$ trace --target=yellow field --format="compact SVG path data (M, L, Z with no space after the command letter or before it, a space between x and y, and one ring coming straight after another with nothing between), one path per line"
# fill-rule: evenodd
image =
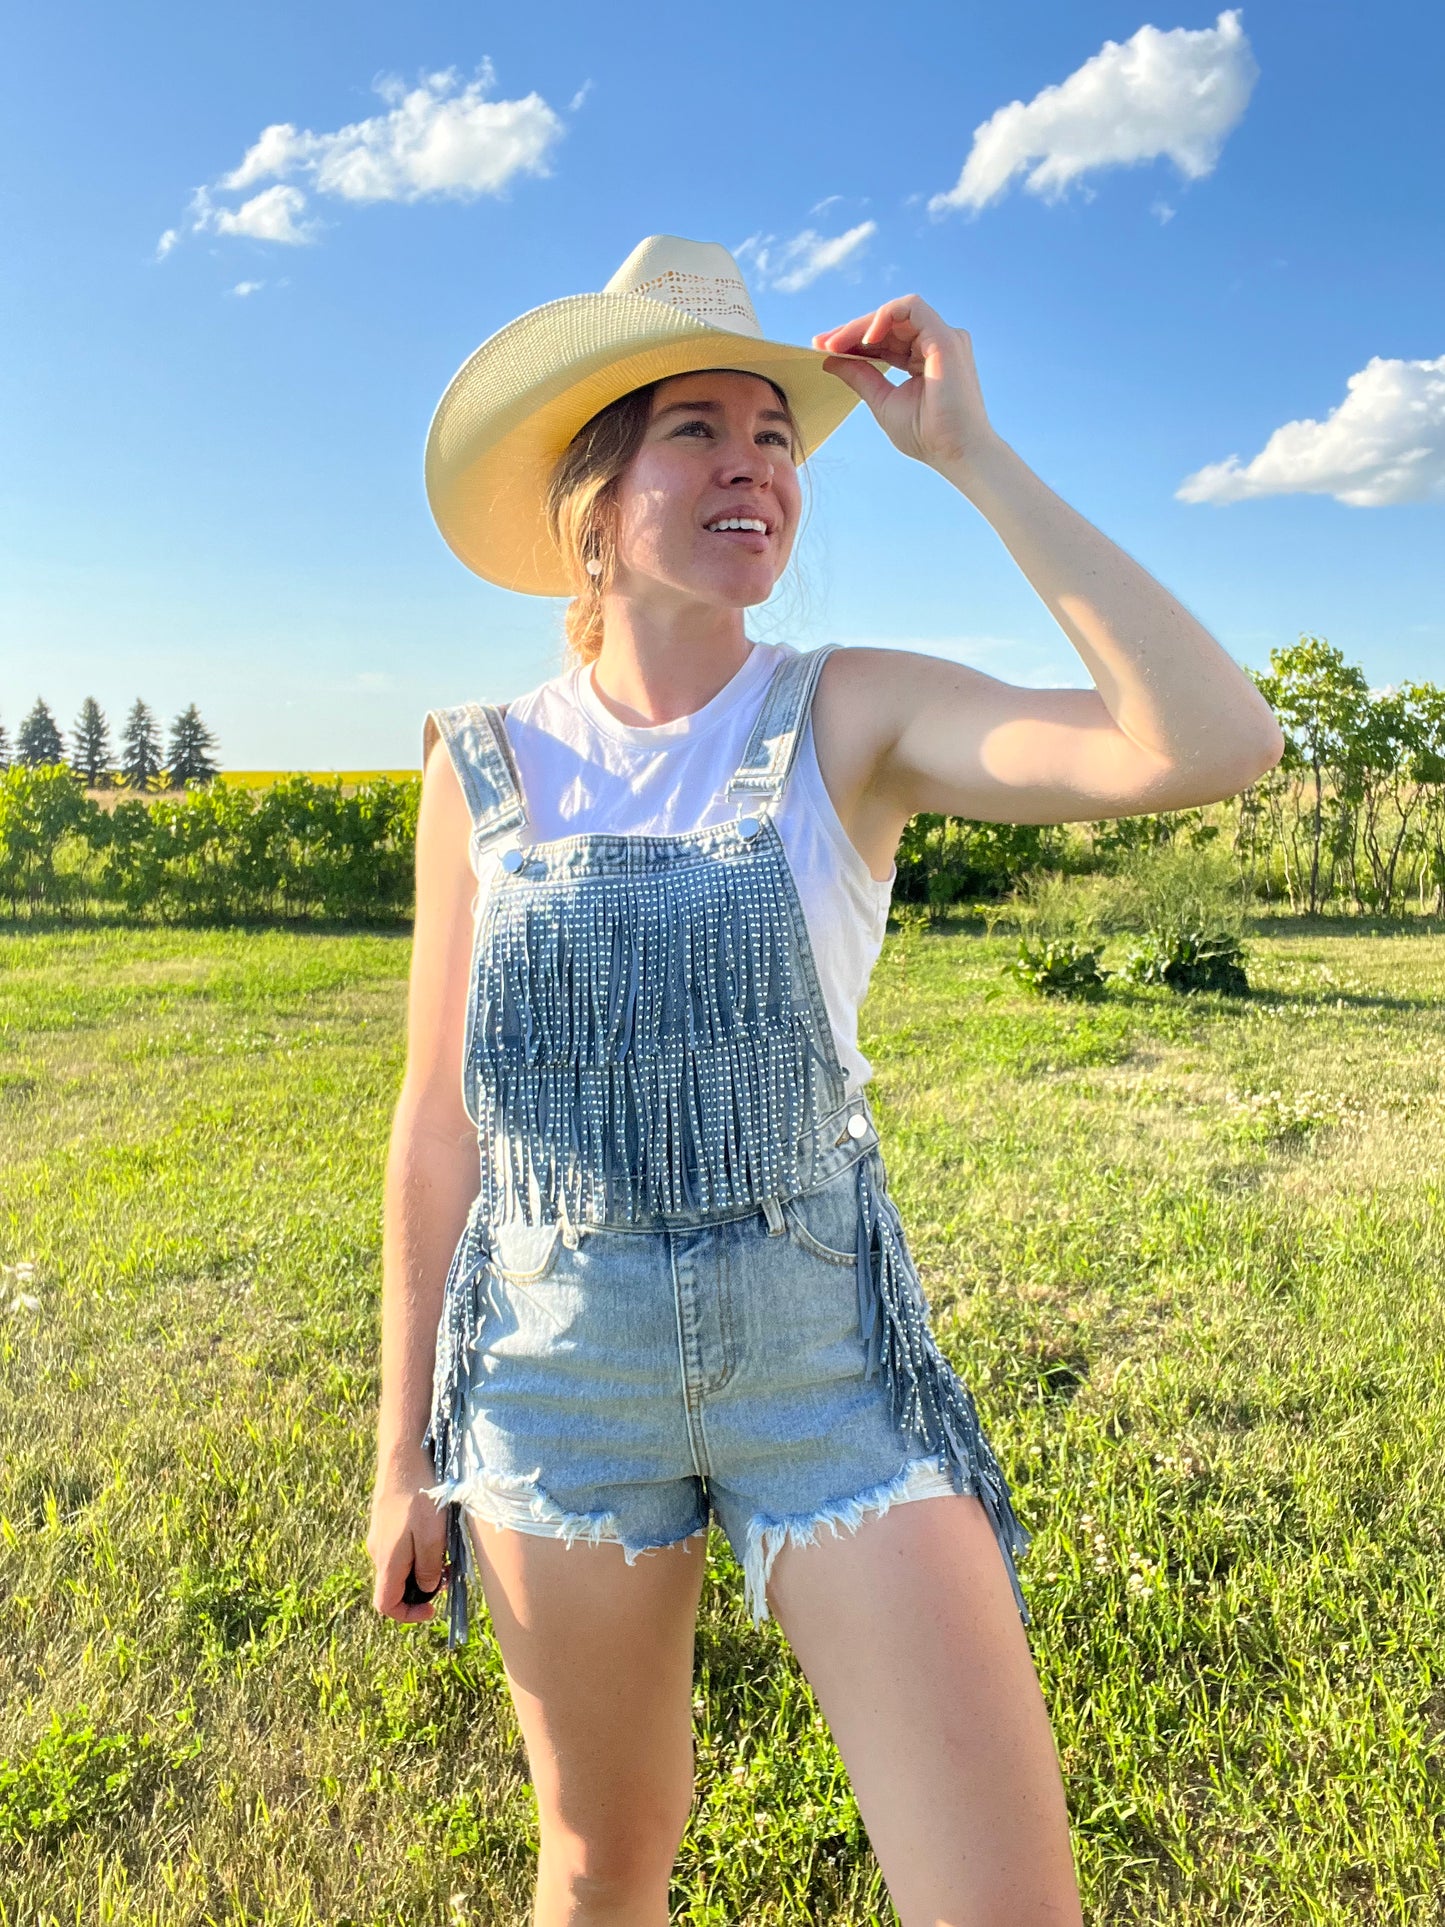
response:
M291 775L299 773L310 776L313 780L330 782L339 778L344 785L352 785L383 778L399 781L418 778L422 772L416 768L408 769L321 771L296 772L283 770L263 771L224 771L217 780L226 785L256 789L266 788Z

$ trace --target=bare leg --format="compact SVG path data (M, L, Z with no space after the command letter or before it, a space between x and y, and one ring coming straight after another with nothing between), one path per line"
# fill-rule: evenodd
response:
M468 1517L479 1574L523 1736L539 1807L541 1838L534 1927L667 1927L669 1879L691 1808L694 1764L691 1699L695 1628L705 1566L705 1536L642 1555L629 1567L618 1544L573 1543L499 1527Z
M856 1532L783 1548L772 1571L768 1600L818 1697L850 1776L867 1831L903 1927L1079 1927L1082 1917L1058 1755L1036 1672L1002 1559L981 1502L973 1496L945 1495L911 1501L864 1519Z

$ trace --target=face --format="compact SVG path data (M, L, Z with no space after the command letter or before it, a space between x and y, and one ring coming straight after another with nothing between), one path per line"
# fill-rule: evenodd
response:
M788 561L802 501L789 426L773 387L763 378L742 372L712 371L666 379L655 389L646 437L617 483L618 533L615 591L625 594L681 595L718 606L745 607L765 602ZM722 531L715 525L732 518L766 526Z

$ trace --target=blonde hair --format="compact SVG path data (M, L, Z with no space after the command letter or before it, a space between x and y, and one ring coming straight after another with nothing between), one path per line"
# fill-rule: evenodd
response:
M571 660L589 663L599 654L603 639L603 592L613 578L616 564L616 483L645 439L656 381L626 393L594 415L576 434L555 466L544 503L549 529L571 575L574 592L564 614L566 645ZM801 434L786 395L770 381L787 416L797 460L802 444ZM600 563L600 573L588 574L587 562Z

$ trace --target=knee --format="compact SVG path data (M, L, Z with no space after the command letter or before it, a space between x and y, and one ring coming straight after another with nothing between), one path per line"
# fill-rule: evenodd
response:
M572 1827L542 1827L541 1856L549 1882L560 1884L579 1907L605 1916L611 1908L619 1909L619 1918L626 1918L625 1904L666 1892L691 1809L691 1788L685 1801L650 1802L645 1809L610 1817L606 1824L584 1832Z

